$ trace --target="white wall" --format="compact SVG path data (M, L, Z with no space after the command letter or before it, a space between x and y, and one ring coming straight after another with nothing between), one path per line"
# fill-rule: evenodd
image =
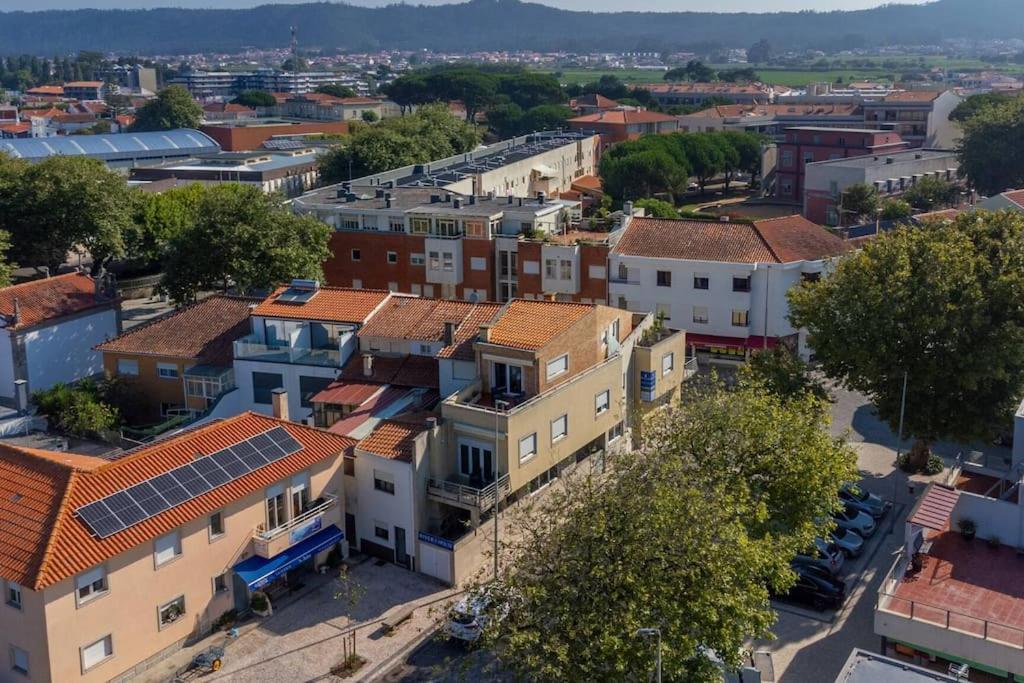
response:
M472 383L476 377L476 362L450 359L438 359L439 375L439 388L442 399L458 391Z
M47 389L59 382L71 382L100 373L103 369L101 354L92 349L97 345L117 335L117 311L105 310L97 313L72 319L55 325L34 330L24 334L29 392ZM7 395L8 387L4 386L0 388L0 395Z
M395 548L395 527L401 527L405 532L407 553L415 558L418 527L415 508L417 498L421 497L415 488L413 467L411 463L385 458L357 449L355 461L356 501L354 505L347 505L347 511L355 515L358 537L384 547ZM374 489L374 470L389 474L393 479L395 490L394 495ZM378 523L390 529L388 541L376 537L374 530Z
M15 380L13 364L13 353L11 343L10 333L6 330L0 330L0 396L7 398L14 398L15 393L13 383Z
M340 368L282 363L273 363L235 359L234 366L236 385L240 393L239 404L242 411L249 410L269 415L273 414L272 404L256 404L254 400L252 372L276 373L282 375L283 387L288 393L289 420L299 421L312 415L312 408L300 406L301 397L299 380L300 376L334 379L339 374Z

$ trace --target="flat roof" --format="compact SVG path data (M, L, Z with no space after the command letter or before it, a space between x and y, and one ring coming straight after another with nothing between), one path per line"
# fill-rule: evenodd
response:
M87 156L103 160L131 158L158 158L164 156L190 156L204 152L217 151L220 147L218 143L202 132L192 129L176 129L167 131L66 136L4 140L0 141L0 152L5 152L16 158L35 160L61 155L72 156Z
M871 134L891 134L895 131L862 128L846 127L803 126L787 126L784 130L799 130L817 132L849 132Z
M926 683L931 682L956 683L956 679L941 673L932 671L912 664L857 648L855 648L851 653L838 677L835 679L835 683Z
M911 149L911 150L895 152L885 154L867 155L831 160L825 160L817 162L811 162L815 165L822 165L839 166L853 168L866 168L926 160L934 160L946 158L956 158L956 152L952 150L928 149ZM891 164L886 160L893 159Z
M301 155L276 154L268 151L261 155L247 154L240 158L236 157L227 157L227 159L237 159L239 163L230 164L220 163L209 163L218 160L218 157L209 156L201 158L189 159L151 167L170 170L195 171L199 170L208 171L269 171L307 165L316 162L318 154L314 153ZM268 160L246 164L242 161L257 156L270 156Z

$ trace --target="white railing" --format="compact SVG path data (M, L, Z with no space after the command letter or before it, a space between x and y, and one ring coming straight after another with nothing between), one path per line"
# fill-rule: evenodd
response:
M494 482L479 488L467 485L454 481L432 478L428 479L428 494L446 501L459 503L485 511L494 506L499 486L503 496L510 491L510 478L508 472L498 478L497 487Z
M317 517L338 504L338 497L330 494L323 494L324 502L312 507L284 524L273 529L266 530L262 524L257 527L254 536L260 540L269 542L285 534Z
M697 374L699 368L696 356L685 360L684 369L684 380L692 377Z
M318 348L294 347L286 345L270 345L259 342L253 335L234 342L234 358L241 359L283 363L340 367L342 360L342 354L340 346L332 348Z

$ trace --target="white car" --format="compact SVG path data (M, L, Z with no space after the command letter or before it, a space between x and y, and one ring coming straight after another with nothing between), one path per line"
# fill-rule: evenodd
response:
M477 642L492 618L496 617L499 622L506 617L509 611L508 603L495 604L491 596L485 591L468 594L457 602L450 611L445 628L445 632L449 638L455 639L467 644L472 644Z
M875 521L871 516L848 505L844 509L834 514L833 516L839 528L855 532L863 538L870 538L876 530L876 525Z

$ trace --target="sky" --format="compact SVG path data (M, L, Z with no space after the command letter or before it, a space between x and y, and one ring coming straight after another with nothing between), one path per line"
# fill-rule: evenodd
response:
M762 12L766 11L859 9L873 7L884 3L880 0L634 0L627 5L630 10L653 11L745 11ZM174 6L179 7L207 7L226 8L247 7L262 4L307 2L311 0L0 0L0 11L97 8L144 8ZM595 11L621 11L625 7L620 0L531 0L562 8ZM353 4L373 6L388 4L399 0L348 0ZM447 0L405 0L411 4L437 4ZM926 0L893 0L900 4L920 4Z

